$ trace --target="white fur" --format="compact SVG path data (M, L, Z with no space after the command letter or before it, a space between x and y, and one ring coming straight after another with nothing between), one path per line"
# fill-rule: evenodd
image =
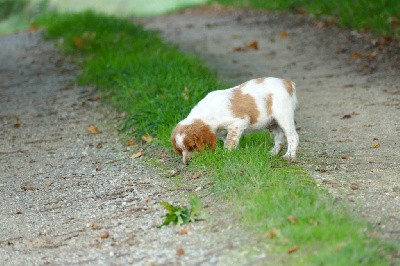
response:
M233 95L233 90L239 88L239 86L224 90L212 91L193 108L187 117L178 124L185 125L191 124L196 119L200 119L205 122L218 137L224 139L226 149L232 149L237 146L242 135L254 131L270 129L274 135L275 144L271 152L274 156L278 154L285 142L285 135L288 144L287 151L283 158L291 160L295 158L299 140L294 121L294 112L296 107L297 101L294 83L291 83L293 87L293 92L290 96L284 85L284 80L270 77L265 79L260 83L260 79L248 81L241 89L243 94L248 94L254 98L259 115L256 123L251 124L248 116L243 118L237 117L233 114L231 99ZM272 115L268 116L266 104L266 98L272 93ZM184 136L177 136L176 141L184 151L183 142ZM227 138L231 139L232 143L227 143Z

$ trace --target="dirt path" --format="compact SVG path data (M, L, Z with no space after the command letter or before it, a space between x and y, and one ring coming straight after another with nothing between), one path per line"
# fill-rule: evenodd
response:
M159 30L167 41L178 44L182 50L195 53L201 56L209 66L217 70L221 77L231 84L239 84L254 77L271 76L288 78L295 81L298 89L299 107L297 118L301 143L299 162L304 165L320 184L329 189L338 200L343 199L350 202L354 209L378 228L382 229L382 238L400 239L400 85L399 65L399 49L394 46L392 53L383 54L379 48L380 43L378 39L371 43L357 34L338 29L323 22L313 23L303 15L277 14L223 8L215 6L195 9L142 21L146 28ZM259 49L254 49L257 43Z
M44 42L38 33L23 33L16 35L0 37L0 199L0 260L2 265L124 265L130 264L145 265L191 265L204 263L210 265L250 258L239 249L245 243L249 243L247 235L238 233L233 220L218 215L218 204L206 197L202 200L210 206L206 209L213 218L206 222L200 222L181 227L168 226L158 230L157 225L161 224L164 212L159 203L164 200L176 203L186 203L194 184L188 181L187 189L178 190L166 177L166 173L158 169L151 169L138 159L134 160L129 157L132 153L119 142L113 121L117 119L111 111L100 105L93 88L80 87L75 84L75 77L78 72L74 65L57 54L53 44ZM101 130L102 134L90 134L86 128L91 124Z

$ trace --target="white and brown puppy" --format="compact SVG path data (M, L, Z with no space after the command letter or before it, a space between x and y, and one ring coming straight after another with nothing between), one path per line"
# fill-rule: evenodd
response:
M299 140L294 121L294 113L297 103L295 83L288 80L269 77L253 79L233 88L222 90L212 91L194 107L186 118L178 123L172 134L171 139L174 151L182 155L184 164L188 162L194 151L201 151L206 148L215 149L217 144L217 137L222 138L227 149L231 150L237 146L242 135L254 131L270 129L274 135L274 146L270 153L277 156L284 144L286 135L287 145L287 152L283 155L284 159L291 160L295 158Z

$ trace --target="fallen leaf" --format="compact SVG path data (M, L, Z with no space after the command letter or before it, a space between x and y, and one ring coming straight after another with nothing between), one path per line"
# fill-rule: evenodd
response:
M351 183L351 189L354 190L358 190L359 189L359 185L356 183Z
M349 156L347 155L345 155L341 157L343 160L348 160L349 158Z
M267 234L267 236L269 239L273 239L276 238L277 234L277 230L275 228L271 229Z
M12 126L15 128L20 128L21 126L21 124L19 123L17 123Z
M374 144L373 148L377 148L376 149L380 148L380 144L379 143L375 143L377 144Z
M161 151L159 155L159 159L164 159L166 156L166 152L165 151Z
M359 53L356 52L352 54L352 58L355 59L359 59L363 56Z
M88 132L92 134L98 134L102 132L95 126L91 124L87 127Z
M109 237L110 236L108 232L106 231L104 231L100 233L100 238L103 238L104 239Z
M132 159L138 158L142 156L143 149L139 149L137 150L136 150L134 154L129 157Z
M185 227L185 228L180 229L178 232L179 235L187 235L189 232L188 228Z
M280 38L284 38L288 37L288 32L287 31L283 31L279 33Z
M181 256L185 254L185 252L183 248L179 248L176 250L176 254L179 256Z
M364 55L365 58L372 58L376 57L378 53L375 51L371 51L373 52L369 52Z
M27 191L33 191L38 189L36 188L35 187L26 185L22 185L21 188L22 190Z
M295 245L291 247L287 252L289 254L293 253L298 250L300 246L299 245Z
M254 49L254 50L258 50L259 49L258 42L255 40L247 44L248 47Z
M291 215L286 218L293 224L297 223L298 219L295 217Z
M243 51L254 50L258 50L259 48L258 43L259 42L255 40L250 42L246 42L242 45L244 46L235 47L234 50L235 51Z
M83 39L79 37L74 37L73 40L73 44L78 47L80 48L84 48L84 46Z
M395 27L400 26L400 20L396 17L392 16L394 17L390 17L389 19L389 23L393 26Z
M88 227L90 227L95 230L100 230L102 227L98 224L94 222L90 222L88 225Z
M144 134L141 139L142 139L142 141L149 143L155 139L155 137L154 139L151 135L147 134Z
M132 146L136 143L135 142L134 138L132 138L127 142L126 146Z
M315 23L315 27L319 29L324 27L325 26L325 22L323 21L318 21Z
M203 173L201 172L196 172L191 175L191 179L197 179L201 177Z

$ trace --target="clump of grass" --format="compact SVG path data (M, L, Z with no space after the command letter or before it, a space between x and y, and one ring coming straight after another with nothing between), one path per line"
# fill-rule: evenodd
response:
M270 139L264 132L247 136L242 140L239 149L229 153L220 147L215 151L198 154L192 162L191 167L195 172L207 168L208 178L215 184L213 190L223 198L234 202L243 220L266 236L270 235L270 243L281 255L284 260L296 265L309 264L326 265L383 265L388 264L389 253L397 246L383 243L368 236L368 224L354 217L347 209L335 204L332 198L324 191L318 188L312 178L301 168L269 155L272 144ZM140 27L116 18L87 12L82 14L48 15L37 22L47 25L47 37L52 38L62 38L62 48L65 52L74 53L83 58L83 72L79 79L82 83L95 85L104 92L104 99L115 106L118 110L128 113L125 123L127 129L133 128L138 137L144 133L148 133L160 139L160 144L169 146L170 131L208 91L221 87L214 73L207 69L198 59L180 52L174 47L163 43L155 33L146 31ZM286 254L295 252L295 256Z
M214 0L211 2L216 2L227 5L246 6L256 8L273 10L278 11L283 11L287 10L292 11L304 10L318 17L327 15L337 17L337 21L339 25L353 29L363 30L364 29L371 29L375 34L380 35L393 36L400 39L400 27L399 23L400 17L400 1L394 0L389 0L375 1L371 0L355 1L340 0L332 1L318 1L296 0L282 0L278 1L268 0Z

